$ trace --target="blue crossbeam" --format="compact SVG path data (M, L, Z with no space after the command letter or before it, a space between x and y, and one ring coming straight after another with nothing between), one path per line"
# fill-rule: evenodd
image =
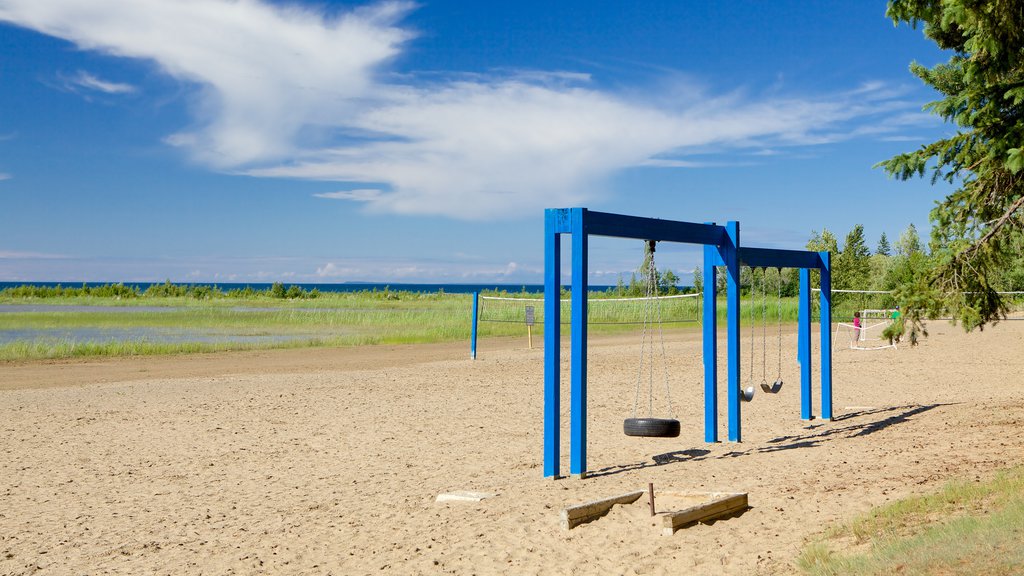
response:
M819 253L799 250L771 249L761 248L741 247L739 251L739 260L741 265L759 268L796 268L819 269L823 266ZM713 262L714 266L726 266L725 261L720 257L715 257Z
M727 239L724 227L710 224L691 223L587 211L586 216L586 233L591 235L648 240L721 246Z

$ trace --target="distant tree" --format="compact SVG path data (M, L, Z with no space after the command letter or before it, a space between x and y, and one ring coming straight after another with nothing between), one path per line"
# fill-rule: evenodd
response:
M675 295L679 293L678 286L680 279L671 269L667 269L658 275L659 294L664 295Z
M994 288L998 273L1014 255L1010 250L1014 233L1024 230L1024 41L1024 11L1019 0L889 0L887 14L896 23L921 24L925 35L951 55L948 62L929 68L913 62L910 71L942 96L924 107L955 126L949 136L879 163L889 175L905 180L931 173L932 181L944 180L957 188L932 210L934 254L933 267L924 271L939 302L929 303L930 308L951 311L967 330L1002 318L1008 309ZM919 315L909 310L912 319Z
M870 251L865 242L863 226L858 224L847 235L844 244L843 250L835 259L833 267L833 287L841 289L865 290L870 282Z
M916 227L911 223L905 231L900 236L896 243L896 252L901 256L908 257L915 253L922 252L922 245Z
M693 272L693 283L694 291L699 293L703 291L703 271L701 267L697 265Z
M823 229L820 234L816 231L812 231L812 237L808 242L806 246L808 250L817 252L822 251L830 251L834 256L839 253L838 242L836 236L826 229Z
M892 252L890 244L884 231L883 231L879 239L875 254L885 256L890 256Z

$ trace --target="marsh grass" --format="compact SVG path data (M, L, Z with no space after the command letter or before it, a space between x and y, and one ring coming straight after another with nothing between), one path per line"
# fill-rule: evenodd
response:
M953 481L935 494L906 499L873 510L847 523L830 529L806 547L796 564L804 573L816 576L904 574L910 575L953 574L962 575L1001 575L1020 574L1024 561L1024 466L1001 472L988 482Z
M322 293L315 299L284 300L260 294L247 298L200 298L177 296L146 296L130 298L88 296L0 298L0 304L45 306L0 313L0 331L52 332L54 336L42 336L0 344L0 361L89 356L113 356L312 346L340 346L444 342L469 339L471 328L471 295L411 293L380 291L349 293ZM543 304L525 300L497 305L489 300L482 306L478 337L525 336L525 304L534 305L536 314L535 336L543 336ZM636 304L610 303L605 297L590 306L591 333L601 334L640 331L642 312ZM669 301L662 313L668 329L699 330L700 306L696 297ZM781 307L783 323L797 320L797 300L792 298L753 301L756 321L760 323L764 314L770 327L776 324ZM175 331L183 335L170 342L144 336L118 340L114 338L78 338L62 335L76 332L132 330ZM751 301L743 299L743 322L749 322ZM719 317L725 319L725 299L719 301ZM563 306L563 322L570 322L570 308ZM230 341L231 334L239 337L237 342ZM257 336L267 337L255 342Z

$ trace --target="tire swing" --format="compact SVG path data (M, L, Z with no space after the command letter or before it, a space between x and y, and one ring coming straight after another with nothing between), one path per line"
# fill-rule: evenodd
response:
M626 436L674 438L680 435L680 422L674 418L662 418L654 417L655 341L655 328L657 328L668 415L673 415L662 326L661 302L658 298L658 277L654 259L656 241L647 241L645 257L645 297L642 310L643 322L641 350L632 417L624 420L623 429ZM637 417L645 371L647 382L648 417Z

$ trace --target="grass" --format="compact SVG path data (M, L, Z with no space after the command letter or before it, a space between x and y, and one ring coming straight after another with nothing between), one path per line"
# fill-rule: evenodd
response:
M0 313L0 331L161 330L197 335L183 342L149 341L144 337L127 340L95 339L91 341L48 335L0 344L0 361L64 358L83 356L113 356L309 346L338 346L443 342L469 340L471 327L470 295L382 291L319 294L314 298L281 299L266 292L255 292L241 296L156 295L133 292L131 297L90 295L74 289L41 297L9 290L0 293L0 304L57 306L65 309ZM534 301L507 302L481 299L479 337L525 336L525 305L535 306L535 336L543 336L543 303ZM588 317L592 333L622 333L641 330L642 302L616 302L606 294L594 294ZM698 297L665 300L660 314L668 329L698 329L702 306ZM781 314L782 322L795 322L798 314L797 298L754 300L756 325L764 318L773 327ZM749 324L751 299L743 298L743 323ZM221 340L236 334L238 342L207 342L201 336L212 336ZM571 314L567 303L563 304L562 321L568 324ZM723 298L718 305L719 318L724 320L726 306ZM513 294L522 298L538 298L537 294Z
M1024 465L998 473L993 479L985 482L952 481L937 493L903 500L874 510L845 524L832 528L807 546L796 563L805 574L815 576L845 575L858 576L890 574L917 575L1002 575L1021 574L1024 566Z

